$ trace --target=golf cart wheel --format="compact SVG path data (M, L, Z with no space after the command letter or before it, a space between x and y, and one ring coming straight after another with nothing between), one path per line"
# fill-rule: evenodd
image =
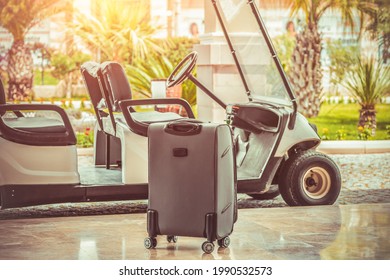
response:
M202 244L202 249L205 253L210 254L214 251L214 244L212 242L206 241Z
M168 243L177 243L178 237L176 236L168 235L167 238Z
M253 199L260 200L268 200L273 199L280 195L280 193L278 185L271 185L269 190L265 193L258 194L254 193L252 193L246 194L249 196L253 198Z
M230 240L229 236L223 238L219 240L218 239L218 243L219 247L226 248L228 248L230 244Z
M148 249L152 249L156 247L157 245L157 239L153 237L147 237L149 238L145 238L144 243L145 248Z
M335 162L330 158L324 154L313 150L306 150L291 156L284 165L281 174L281 178L279 182L279 190L284 200L288 205L293 206L324 205L331 205L337 200L341 187L341 177L340 172Z

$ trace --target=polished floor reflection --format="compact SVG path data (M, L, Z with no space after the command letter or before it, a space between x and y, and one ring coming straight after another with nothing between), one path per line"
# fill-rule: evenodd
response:
M0 220L0 259L29 259L44 260L55 259L59 260L70 259L182 259L186 260L211 259L390 259L390 204L371 204L369 205L357 205L283 208L249 209L239 210L239 218L231 238L231 246L226 249L217 249L210 255L204 254L200 246L205 239L199 238L180 237L177 244L168 244L164 237L159 237L156 249L148 250L143 247L143 240L146 236L146 214L94 216L13 220Z

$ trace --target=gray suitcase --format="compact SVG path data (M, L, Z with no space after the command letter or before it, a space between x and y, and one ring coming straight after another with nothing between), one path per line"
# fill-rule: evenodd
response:
M145 248L153 248L157 246L156 235L167 235L168 242L176 242L178 236L204 237L208 240L202 244L202 249L207 253L211 253L214 249L213 241L218 240L218 245L222 247L228 247L230 242L229 236L232 232L234 223L237 218L236 187L236 176L234 152L231 129L228 125L222 124L204 123L192 120L182 120L169 123L151 124L148 129L149 149L149 201L147 217L147 226L149 237L145 239Z

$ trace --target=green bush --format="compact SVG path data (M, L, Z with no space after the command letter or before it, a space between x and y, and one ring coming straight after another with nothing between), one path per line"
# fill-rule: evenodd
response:
M163 52L163 55L165 55L173 65L177 65L183 58L193 50L194 45L199 44L199 39L190 38L184 37L174 37L168 39L165 44L161 44L166 46Z
M175 66L188 54L193 50L194 45L199 44L199 39L190 38L184 37L174 37L169 39L167 45L168 49L165 50L165 54L168 58L171 63ZM191 105L196 105L196 86L191 81L187 80L182 85L182 98L186 99ZM194 73L195 77L197 75Z
M292 56L296 43L296 38L286 33L273 38L273 42L278 56L281 63L286 73L289 73L291 68L292 62Z
M89 129L91 128L87 128L83 131L85 132L77 132L76 134L77 142L77 146L80 147L86 148L88 147L92 147L94 142L94 135L93 130Z
M77 72L77 74L81 64L91 59L91 56L83 53L79 51L75 51L70 54L64 54L60 52L55 52L57 53L52 54L51 59L52 73L51 71L52 76L60 80L62 79L66 79L70 73Z
M35 69L34 72L34 85L57 85L59 81L59 80L52 75L50 70L45 70L43 74L43 82L42 79L42 71L39 69Z
M330 61L329 69L330 73L330 82L338 92L338 85L342 83L345 77L346 73L355 70L357 64L360 51L358 45L345 45L339 40L333 40L328 42L326 46L327 51Z

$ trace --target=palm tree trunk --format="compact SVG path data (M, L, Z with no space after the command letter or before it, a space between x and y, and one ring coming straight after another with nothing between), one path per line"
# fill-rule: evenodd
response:
M390 33L388 33L383 35L382 40L383 44L382 47L383 56L382 54L384 64L387 64L390 60Z
M10 101L15 100L21 101L26 99L31 98L32 93L33 75L33 61L31 52L29 48L25 45L24 41L14 41L12 46L8 53L8 74L9 78L8 85L8 98Z
M366 106L362 106L358 113L360 113L358 127L364 128L368 127L371 131L371 135L375 135L377 125L376 118L376 113L375 106L373 105L370 105Z
M293 52L292 59L292 67L290 73L290 80L298 99L298 110L307 117L314 117L318 115L320 107L320 100L322 93L322 73L320 57L322 49L321 38L317 25L313 23L309 23L302 33L298 33L296 39L296 46Z

